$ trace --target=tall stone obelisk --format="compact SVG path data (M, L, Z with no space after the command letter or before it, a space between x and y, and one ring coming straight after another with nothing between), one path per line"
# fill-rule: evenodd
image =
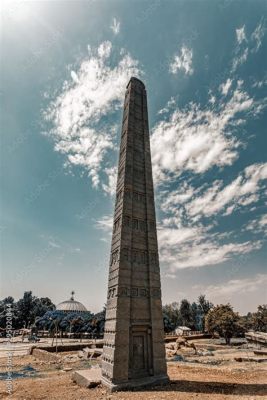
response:
M132 77L127 86L124 105L118 172L109 273L108 290L102 364L102 382L112 390L117 390L167 381L162 310L160 276L152 173L146 92L144 84L137 78Z

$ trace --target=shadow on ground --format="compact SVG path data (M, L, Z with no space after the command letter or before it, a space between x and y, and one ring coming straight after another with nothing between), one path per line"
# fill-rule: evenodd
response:
M213 382L205 382L186 380L171 380L169 384L158 386L139 389L134 390L147 392L156 391L172 391L194 393L216 394L239 395L248 395L267 396L267 384L241 384L235 383Z

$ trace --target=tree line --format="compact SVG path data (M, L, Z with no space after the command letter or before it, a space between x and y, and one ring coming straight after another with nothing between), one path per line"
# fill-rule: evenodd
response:
M172 332L179 326L186 326L193 330L217 334L225 338L226 343L230 343L231 336L243 336L245 331L251 330L267 332L267 305L259 305L256 312L241 316L235 312L230 304L214 306L204 295L200 295L196 302L190 303L187 299L183 299L180 303L174 302L163 306L163 317L164 329L166 333ZM82 333L90 333L96 336L103 334L105 318L105 307L101 312L94 314L89 311L85 313L66 313L57 310L52 301L47 297L41 298L34 296L30 290L24 293L23 297L16 302L13 297L8 297L0 301L0 330L4 332L6 324L6 312L7 304L11 304L12 314L12 325L14 330L35 326L39 330L45 330L52 331L57 329L63 332Z
M56 307L48 297L40 298L33 296L31 290L24 293L23 297L16 302L13 297L8 297L0 301L0 330L4 332L6 324L6 312L7 304L11 304L12 316L12 326L15 331L24 328L37 328L37 330L47 330L52 334L57 330L63 332L71 332L75 334L85 333L89 333L95 336L99 336L104 333L105 309L100 312L95 314L89 311L82 313L72 312L66 313L62 311L56 310Z
M173 332L177 326L186 326L193 330L209 333L213 335L217 334L225 339L226 343L229 344L232 337L242 337L246 331L253 330L263 332L267 332L267 305L259 305L257 311L254 313L249 312L244 316L240 316L239 313L235 312L230 304L223 304L214 306L211 302L206 299L205 295L200 295L196 302L190 303L187 299L183 299L180 303L176 302L163 306L163 313L164 329L166 333Z
M184 326L188 327L193 330L200 331L204 331L204 327L205 317L209 311L209 310L213 308L213 304L206 299L204 295L199 295L197 302L190 303L187 299L183 299L180 303L176 302L163 306L163 314L164 328L167 333L174 331L176 327L180 326Z

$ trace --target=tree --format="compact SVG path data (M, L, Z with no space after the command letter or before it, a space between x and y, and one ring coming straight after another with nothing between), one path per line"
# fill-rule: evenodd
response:
M164 328L165 332L170 333L168 332L174 331L174 329L182 323L179 306L179 303L175 302L172 303L164 306L163 307L163 318Z
M97 335L101 335L104 333L104 329L106 313L106 307L104 307L102 311L98 313L93 316L91 326L92 324L93 329L93 333Z
M213 308L213 304L207 300L206 301L206 296L202 294L198 297L198 303L200 307L205 315L208 313L211 308Z
M250 312L248 312L247 315L243 316L240 316L240 323L244 330L245 333L245 331L254 330L254 314Z
M23 296L17 303L17 307L19 320L19 327L30 327L35 321L37 317L42 317L47 311L51 311L55 309L55 305L52 302L48 297L43 298L39 298L35 296L33 296L31 291L26 291Z
M256 331L267 332L267 305L265 304L263 305L259 305L256 313L253 313L252 318L252 325L254 330Z
M263 305L259 305L257 310L258 311L254 313L248 312L247 315L241 317L241 323L245 331L254 330L254 331L267 332L267 305L265 304Z
M226 344L230 345L230 341L232 337L238 334L242 331L242 327L240 323L240 318L238 314L234 312L232 307L229 303L226 305L218 305L212 309L208 312L205 318L205 327L208 332L212 334L218 333L222 337L224 337Z
M35 298L35 300L33 304L33 311L34 319L35 319L44 315L47 311L51 311L55 310L55 306L52 302L48 297L44 297L46 298Z
M185 326L192 327L193 325L193 319L191 306L190 302L186 299L183 299L181 302L180 309L180 313L182 321L182 324Z
M207 300L206 299L205 295L201 294L200 295L198 298L198 310L199 314L198 315L199 320L198 321L199 325L198 326L200 330L204 331L205 319L205 317L209 311L209 310L213 308L213 304Z
M65 316L64 312L60 310L54 310L52 311L47 311L42 317L36 318L35 323L37 329L41 329L48 330L54 336L56 330L64 330L64 328L60 327L60 325Z
M193 302L191 305L192 322L193 324L192 328L196 330L201 330L202 320L202 314L201 310L199 306L196 302Z
M197 302L190 303L187 299L183 299L180 305L176 302L169 304L163 306L163 316L164 328L165 332L170 332L174 330L178 326L184 325L196 330L204 330L204 318L207 313L213 306L213 304L207 300L206 301L205 295L200 295Z
M12 328L15 329L19 328L18 317L18 312L16 302L15 302L13 297L9 296L0 301L0 330L4 331L6 327L7 322L6 317L7 310L10 310L12 314ZM10 304L10 307L6 306Z
M57 310L51 311L46 312L41 318L36 318L36 325L38 329L44 329L49 330L50 334L54 335L56 330L63 332L78 334L83 333L90 333L96 336L102 335L104 331L105 315L105 307L104 310L99 313L94 315L90 311L83 313L75 312L71 312L65 313L62 311Z
M23 298L18 301L17 304L18 311L20 322L21 327L26 326L24 327L29 327L34 322L35 318L34 313L33 311L36 304L36 297L32 295L32 291L26 291L28 292L24 292Z

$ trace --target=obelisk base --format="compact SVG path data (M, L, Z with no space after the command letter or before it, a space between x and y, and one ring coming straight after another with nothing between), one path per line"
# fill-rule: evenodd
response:
M150 376L143 378L138 379L134 379L119 383L114 383L108 380L102 376L101 381L101 382L106 388L112 392L121 391L125 391L139 388L143 388L156 385L164 385L168 383L169 383L169 377L166 375L160 375L158 376Z

